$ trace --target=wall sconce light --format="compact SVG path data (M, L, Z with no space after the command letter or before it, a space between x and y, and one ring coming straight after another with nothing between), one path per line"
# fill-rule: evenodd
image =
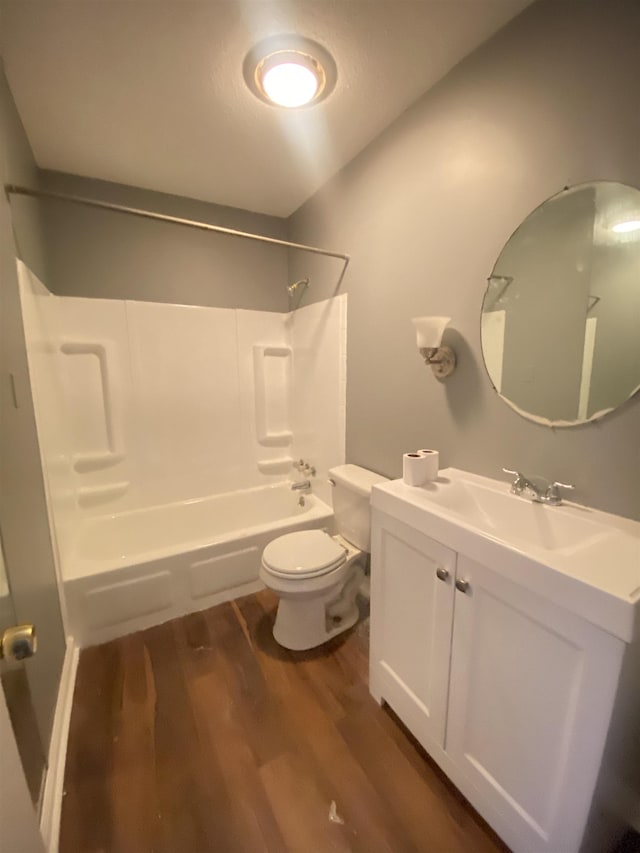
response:
M450 347L441 345L443 333L451 318L447 317L436 317L424 316L411 318L416 330L417 346L427 365L431 366L433 374L439 379L443 379L451 375L456 366L456 354Z

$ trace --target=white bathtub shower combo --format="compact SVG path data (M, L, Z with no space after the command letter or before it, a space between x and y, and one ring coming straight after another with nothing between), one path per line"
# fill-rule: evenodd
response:
M29 365L57 566L65 594L67 630L80 646L95 644L258 589L261 554L267 544L281 535L313 527L334 533L327 470L344 462L346 366L346 295L284 314L124 301L53 296L22 263L18 263ZM297 476L293 461L304 456L318 470L302 506L291 485Z

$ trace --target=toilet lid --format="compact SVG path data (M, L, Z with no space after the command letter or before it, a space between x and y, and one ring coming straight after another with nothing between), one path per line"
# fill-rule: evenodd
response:
M263 565L275 574L290 577L310 577L329 572L343 563L346 557L346 550L323 530L305 530L284 535L274 540L267 545L263 553Z

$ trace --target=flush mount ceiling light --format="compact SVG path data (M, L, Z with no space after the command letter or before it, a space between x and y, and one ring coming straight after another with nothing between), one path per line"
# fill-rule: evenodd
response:
M317 43L297 35L280 35L262 41L251 50L244 62L244 77L248 86L257 97L268 104L289 109L312 106L325 98L334 88L337 75L335 64L329 53Z

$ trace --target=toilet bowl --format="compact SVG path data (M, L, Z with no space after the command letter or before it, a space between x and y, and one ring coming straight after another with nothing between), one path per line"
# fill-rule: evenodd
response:
M323 530L304 530L278 537L267 545L262 556L260 574L261 581L279 596L279 604L273 631L274 638L283 647L294 650L305 650L318 646L351 627L358 621L359 615L356 597L365 575L364 568L369 549L369 497L372 486L387 479L355 465L343 465L329 470L333 490L333 502L338 534L331 536Z

